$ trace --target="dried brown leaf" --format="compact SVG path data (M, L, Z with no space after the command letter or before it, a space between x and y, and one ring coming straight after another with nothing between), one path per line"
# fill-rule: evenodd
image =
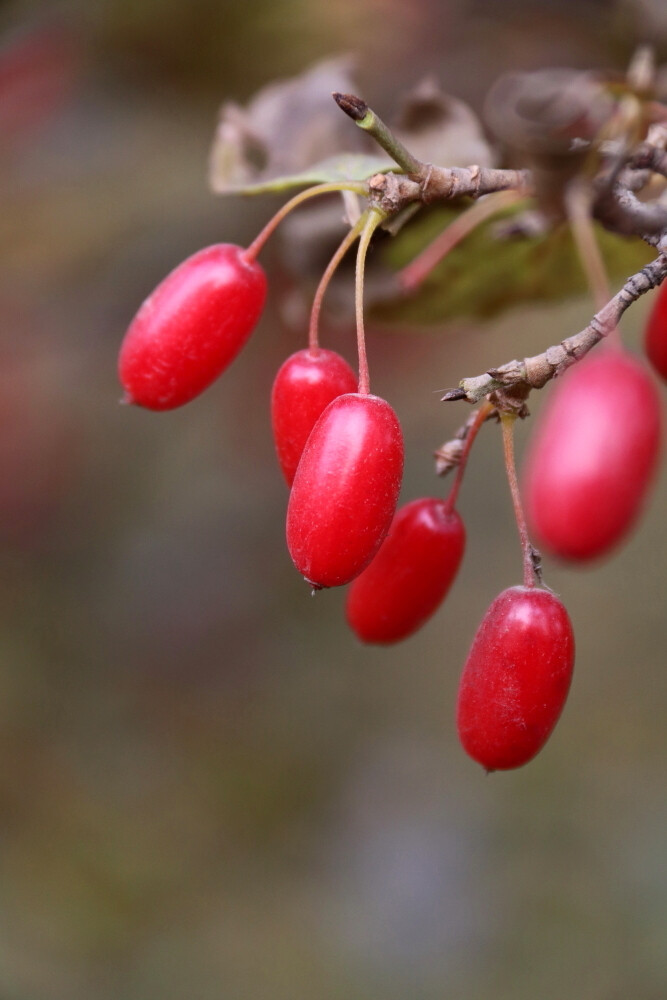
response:
M209 183L215 193L228 193L256 189L279 189L329 178L332 160L342 162L342 166L335 162L334 168L341 177L345 172L371 171L366 176L389 165L388 158L373 156L365 163L357 163L351 154L376 154L377 148L365 133L351 127L349 122L340 112L331 97L333 91L354 89L353 60L349 55L317 63L300 76L268 85L255 96L245 109L229 101L222 108L210 156ZM317 169L323 161L327 161L322 169Z
M485 137L479 119L467 104L443 92L434 77L426 77L403 100L394 129L397 135L413 155L424 162L448 166L466 166L474 164L482 166L492 166L496 163L494 152Z

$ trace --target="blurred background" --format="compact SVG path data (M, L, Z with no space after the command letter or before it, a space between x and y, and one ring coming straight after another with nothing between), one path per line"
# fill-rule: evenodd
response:
M555 65L624 68L636 43L650 39L667 58L667 15L663 0L337 0L93 0L0 4L0 356L0 996L5 1000L219 1000L563 1000L662 1000L667 994L666 662L664 472L633 540L603 565L577 573L547 561L547 579L571 611L578 642L577 674L565 712L546 750L523 770L486 777L459 749L452 718L458 677L477 624L494 595L520 580L521 565L496 428L486 427L473 454L460 505L469 532L466 562L446 605L421 633L396 648L363 648L344 626L342 593L310 594L291 566L284 542L286 491L273 454L267 407L273 375L284 358L305 343L275 289L260 328L224 378L188 408L158 415L120 406L115 360L122 335L143 297L184 257L211 242L248 242L280 201L213 197L207 186L207 158L222 100L247 101L259 87L329 56L356 53L361 92L385 115L427 71L476 109L499 72ZM592 304L584 296L561 305L528 305L488 322L381 331L368 345L375 390L396 406L406 434L405 500L449 488L433 478L431 453L463 421L464 411L442 407L437 392L494 364L538 351L587 324ZM629 343L637 346L650 303L642 300L623 320ZM326 344L354 356L350 317L336 323ZM265 254L268 272L279 276L291 249L283 243ZM305 302L313 289L290 279Z

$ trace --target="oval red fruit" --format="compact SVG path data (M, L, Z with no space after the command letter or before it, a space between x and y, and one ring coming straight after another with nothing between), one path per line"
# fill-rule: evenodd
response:
M663 378L667 380L667 281L665 281L659 290L657 299L650 315L646 330L645 345L646 353L654 368Z
M166 410L182 405L201 393L225 370L241 349L259 320L266 296L266 277L258 262L245 260L243 248L225 243L205 248L187 259L168 275L142 305L125 335L119 358L119 374L129 402L154 410Z
M574 661L574 638L568 614L562 603L550 592L537 588L513 587L502 592L489 607L477 632L462 674L457 701L457 727L460 740L467 753L489 771L519 767L534 757L545 744L561 713L570 685Z
M318 418L333 399L342 394L355 393L357 386L357 377L344 358L335 352L320 348L299 351L289 357L280 368L274 381L271 398L271 413L274 438L279 461L286 481L291 486L299 461L307 440Z
M385 644L400 641L415 632L436 610L446 595L457 573L465 547L465 528L457 511L449 510L445 501L438 498L421 498L405 505L396 513L387 536L370 564L352 583L347 597L346 610L347 621L359 638L365 642Z
M403 441L398 418L387 401L373 395L353 393L337 397L324 411L312 431L301 458L291 491L287 515L287 544L296 569L315 587L329 587L346 584L359 574L371 560L388 531L396 506L403 470Z
M564 559L583 561L605 554L626 536L641 510L656 469L660 451L661 411L659 394L648 372L636 359L622 351L609 349L574 366L557 386L530 444L524 478L526 513L539 544Z

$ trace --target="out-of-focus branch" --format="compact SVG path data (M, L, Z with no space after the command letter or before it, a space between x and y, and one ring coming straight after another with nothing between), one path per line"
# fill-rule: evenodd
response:
M633 155L630 164L636 170L648 170L667 178L667 151L657 146L647 142L640 145Z
M654 238L663 234L667 229L667 205L660 202L641 202L633 191L616 185L614 189L594 202L593 215L599 221L610 231L623 235L633 235L638 236L650 243L654 243Z

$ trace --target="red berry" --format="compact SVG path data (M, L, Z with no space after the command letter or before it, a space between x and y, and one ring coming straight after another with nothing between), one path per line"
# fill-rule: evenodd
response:
M127 332L121 348L119 363L120 380L127 393L127 401L154 410L166 410L182 405L201 393L224 371L241 349L259 320L266 296L266 277L257 261L246 261L243 248L226 243L205 248L187 259L167 276L142 305Z
M435 611L446 595L457 573L465 548L465 528L457 511L449 510L445 501L437 498L421 498L407 504L396 513L388 534L374 559L352 583L347 597L346 612L348 623L361 640L371 643L392 643L402 640L417 630Z
M324 411L312 431L301 458L292 487L287 514L287 544L296 568L314 587L329 587L349 583L370 562L388 531L395 509L401 482L403 463L403 441L398 418L387 401L373 395L352 393L338 396Z
M574 640L571 623L563 605L552 593L538 588L513 587L502 592L489 607L477 632L462 674L457 702L457 726L460 740L466 752L488 770L507 769L521 766L534 757L545 744L561 713L569 690L574 662Z
M331 401L341 394L354 393L357 387L357 378L347 362L335 352L319 348L315 350L302 350L290 356L279 369L273 385L271 400L271 412L274 438L280 464L287 483L291 486L305 444L318 418Z
M654 368L663 378L667 379L667 281L665 281L659 291L658 296L650 316L646 330L645 345L646 353Z
M563 559L586 560L605 554L627 534L640 512L654 475L660 451L661 419L659 394L649 374L639 362L625 352L609 349L572 367L557 387L531 443L524 477L526 512L538 542Z

